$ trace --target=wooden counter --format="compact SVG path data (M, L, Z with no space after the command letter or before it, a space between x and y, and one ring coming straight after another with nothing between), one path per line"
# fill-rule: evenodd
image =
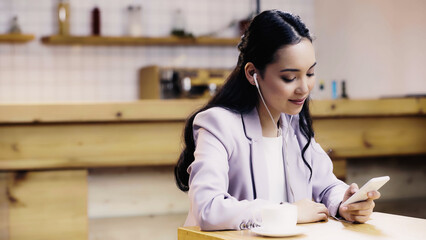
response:
M181 149L181 138L184 121L191 112L202 106L206 102L198 100L145 100L140 102L126 103L46 104L36 105L26 104L0 105L0 169L9 170L50 169L125 166L166 165L174 164ZM426 98L415 99L406 99L318 101L314 101L311 107L316 135L316 140L335 158L399 155L426 154Z
M43 123L74 122L112 122L135 121L182 121L186 119L189 114L206 103L206 100L140 100L142 101L117 103L67 103L37 104L0 104L0 124L11 123ZM357 117L385 117L408 116L425 116L426 112L426 98L406 98L402 99L359 100L315 100L311 101L311 113L314 118Z

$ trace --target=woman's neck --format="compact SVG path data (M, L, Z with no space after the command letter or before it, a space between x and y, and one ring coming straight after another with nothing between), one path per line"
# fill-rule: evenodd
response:
M268 112L263 104L259 104L257 108L260 121L262 129L262 136L265 137L277 137L278 135L278 130L277 132L278 126L278 122L280 117L280 113L276 113L271 109L268 110L270 111L274 121L272 121L270 116Z

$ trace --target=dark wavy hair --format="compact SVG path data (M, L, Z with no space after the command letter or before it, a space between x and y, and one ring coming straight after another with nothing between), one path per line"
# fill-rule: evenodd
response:
M273 63L276 59L276 52L284 46L298 43L304 38L308 38L312 43L312 38L307 28L298 16L277 10L269 10L261 13L254 18L245 32L238 46L240 52L237 65L227 79L224 85L210 101L203 107L191 115L187 120L184 131L184 148L179 158L174 170L177 185L180 190L185 191L189 191L189 176L187 169L194 160L195 143L193 136L193 124L195 116L199 113L213 107L222 107L234 112L243 114L248 112L258 105L259 99L256 87L250 84L245 75L244 67L249 62L253 63L262 77L267 65ZM312 177L312 169L305 159L304 154L309 145L314 134L312 126L312 121L309 110L309 98L305 102L299 115L299 119L300 131L307 140L307 142L302 151L302 157L305 164L309 169Z

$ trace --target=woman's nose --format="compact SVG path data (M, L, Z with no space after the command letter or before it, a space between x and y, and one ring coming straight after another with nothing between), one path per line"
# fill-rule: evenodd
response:
M301 94L305 94L309 92L308 81L308 79L304 78L302 79L300 79L299 83L296 89L296 93Z

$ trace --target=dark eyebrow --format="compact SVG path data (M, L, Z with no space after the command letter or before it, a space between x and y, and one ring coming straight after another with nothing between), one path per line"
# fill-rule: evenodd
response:
M298 72L301 70L297 69L284 69L279 72ZM312 69L317 63L316 61L309 69Z

